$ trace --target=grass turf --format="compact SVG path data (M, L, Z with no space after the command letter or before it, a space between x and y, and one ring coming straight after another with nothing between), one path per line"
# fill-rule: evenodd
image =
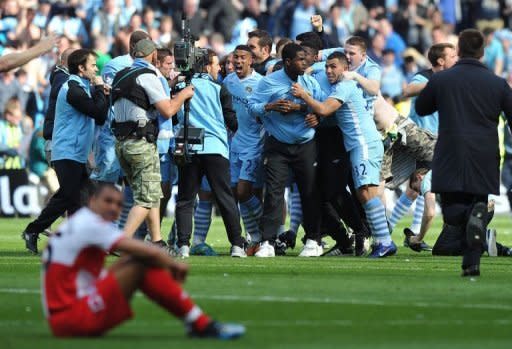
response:
M226 255L229 250L221 220L215 218L208 240L224 257L190 257L191 272L185 287L205 311L222 321L241 322L247 326L248 334L236 342L218 342L210 340L192 340L185 337L181 323L138 294L132 304L136 316L104 337L93 339L53 339L42 315L39 291L39 258L26 253L18 235L29 220L23 219L1 219L0 224L0 348L130 348L138 345L144 348L310 348L482 348L509 348L512 338L512 280L511 276L512 258L482 258L482 278L463 280L460 276L460 257L434 257L425 253L417 254L400 246L397 256L379 260L360 258L335 258L301 259L289 256L266 260L252 258L232 259ZM512 246L512 229L508 215L495 218L492 224L498 231L498 241ZM403 222L395 231L394 240L401 246ZM431 232L441 230L438 218ZM431 234L426 241L433 243L437 234ZM170 222L166 219L164 231L168 231ZM41 247L46 238L42 236Z

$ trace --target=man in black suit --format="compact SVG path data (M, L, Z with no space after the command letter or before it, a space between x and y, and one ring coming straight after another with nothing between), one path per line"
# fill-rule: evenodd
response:
M439 111L439 133L432 165L432 191L441 194L441 205L445 223L459 227L462 234L466 235L464 242L464 254L462 264L462 276L480 276L480 257L485 239L488 194L499 194L499 164L500 160L497 128L499 115L503 111L510 123L512 119L512 91L505 81L486 68L480 61L484 53L485 42L482 33L471 28L460 33L458 48L459 61L454 67L434 75L416 100L416 111L420 116Z

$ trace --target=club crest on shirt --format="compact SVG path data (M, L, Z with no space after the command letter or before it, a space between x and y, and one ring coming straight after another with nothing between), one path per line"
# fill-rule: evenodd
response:
M246 86L245 90L246 90L247 93L252 93L253 90L251 86Z

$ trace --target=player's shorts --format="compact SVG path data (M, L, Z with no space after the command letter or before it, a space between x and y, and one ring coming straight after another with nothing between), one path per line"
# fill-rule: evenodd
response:
M161 180L163 184L168 182L172 185L178 184L177 183L178 169L172 158L171 154L167 153L162 153L164 154L159 154L160 162L160 168Z
M255 188L261 188L263 185L263 168L261 160L261 155L259 156L255 154L246 154L230 151L230 171L231 181L232 187L236 186L239 180L243 180L247 181L252 182Z
M429 131L418 127L415 123L400 115L396 122L398 127L399 138L393 144L384 154L381 173L381 181L386 181L386 187L390 189L396 188L407 180L417 167L428 167L432 160L437 137Z
M358 146L350 150L349 154L352 167L352 173L354 184L356 189L366 185L379 185L380 181L380 173L384 150L383 145L381 141L375 141L362 146Z
M57 312L50 315L49 320L50 327L54 335L60 337L83 336L99 336L133 316L130 306L123 293L113 273L107 273L106 277L97 280L95 292L85 297L78 299L66 309Z
M206 176L203 176L201 181L200 190L206 192L212 192L211 188Z

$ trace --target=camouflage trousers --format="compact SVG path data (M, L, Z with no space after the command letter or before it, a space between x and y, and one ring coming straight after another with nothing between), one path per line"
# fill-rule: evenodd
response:
M427 130L420 128L413 122L409 119L400 115L395 122L398 132L398 136L395 142L385 151L381 169L381 181L386 181L386 188L393 189L405 182L416 169L418 167L429 167L433 157L437 137Z
M160 163L158 153L156 148L156 144L147 142L144 138L140 139L128 139L120 141L116 141L116 154L122 169L133 192L133 196L135 205L147 208L155 208L159 207L161 196L162 198L161 184Z

